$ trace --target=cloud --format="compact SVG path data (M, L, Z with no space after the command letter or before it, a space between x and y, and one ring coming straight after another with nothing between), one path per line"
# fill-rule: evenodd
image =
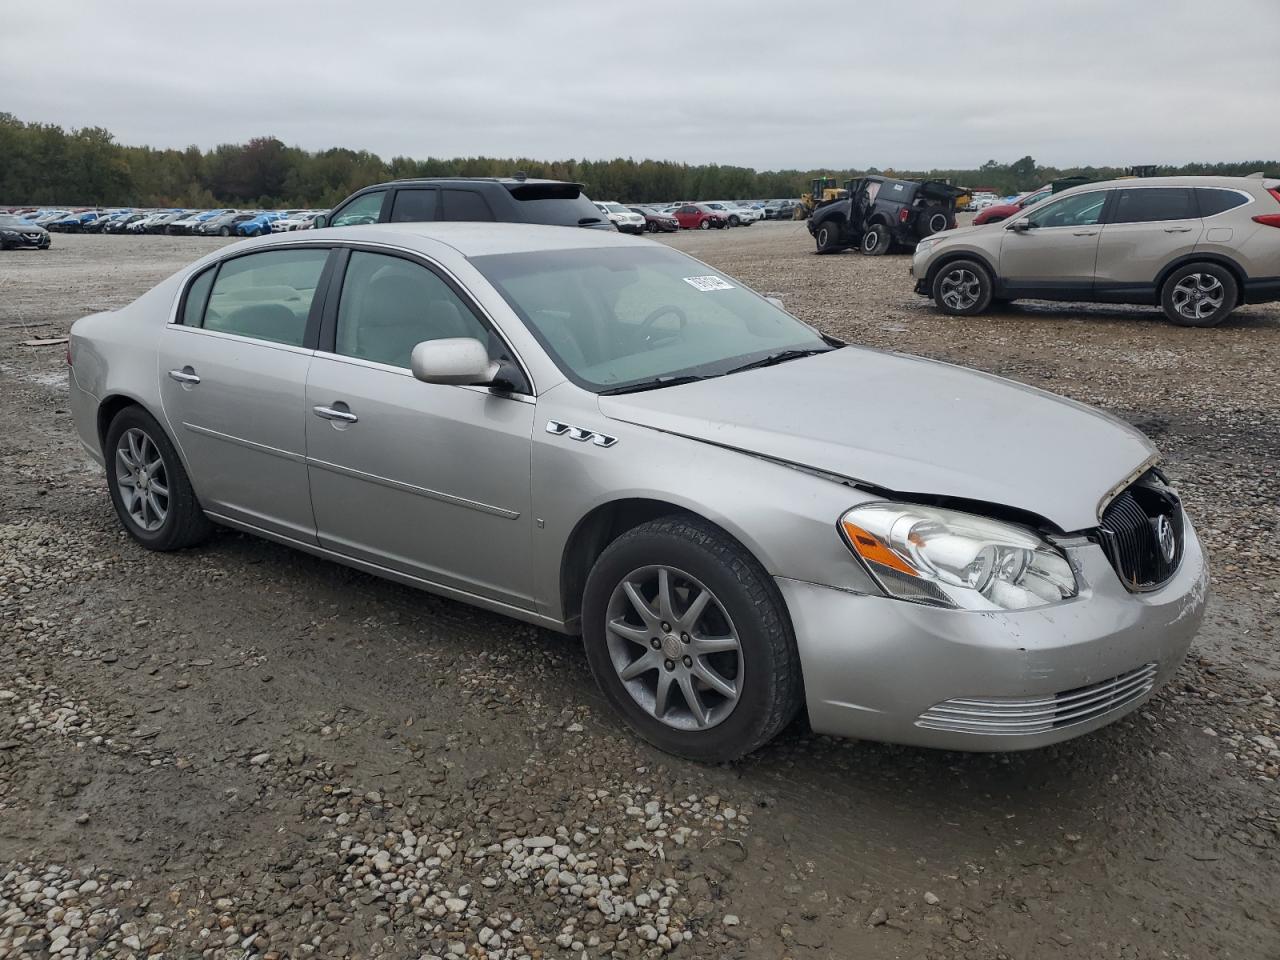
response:
M108 127L122 143L204 147L269 134L310 149L342 145L390 156L522 155L548 159L630 156L775 168L849 167L950 168L1030 155L1052 165L1270 159L1277 153L1273 122L1280 67L1273 45L1280 28L1280 4L1272 0L1220 0L1211 7L1191 0L1065 0L1049 6L999 0L979 4L927 0L896 7L838 2L792 4L688 0L443 3L414 0L366 0L358 4L295 0L220 0L215 5L154 0L111 3L46 0L6 5L0 32L0 106L25 120Z

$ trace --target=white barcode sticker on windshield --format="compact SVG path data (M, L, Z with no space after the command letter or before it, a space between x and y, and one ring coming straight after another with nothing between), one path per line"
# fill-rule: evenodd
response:
M700 277L689 277L683 278L686 283L701 291L726 290L735 288L722 278L718 276L702 276Z

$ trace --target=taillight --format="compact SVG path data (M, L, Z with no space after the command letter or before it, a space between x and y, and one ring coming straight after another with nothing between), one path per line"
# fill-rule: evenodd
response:
M1260 224L1280 228L1280 213L1264 214L1255 216L1251 219ZM1267 191L1280 203L1280 188L1272 188Z
M904 224L908 219L910 212L909 208L904 207L900 209L899 214L899 221Z

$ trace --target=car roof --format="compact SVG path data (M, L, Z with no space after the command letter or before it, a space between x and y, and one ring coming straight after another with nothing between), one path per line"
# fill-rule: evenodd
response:
M1057 194L1101 188L1166 186L1181 187L1220 187L1249 190L1272 189L1280 184L1280 180L1269 178L1230 176L1209 176L1185 175L1162 177L1132 177L1101 181L1091 181L1074 186ZM1033 193L1045 188L1037 188Z
M330 238L337 241L383 243L431 253L431 242L446 244L466 258L500 254L649 245L654 242L611 231L570 226L492 222L448 222L390 223L326 228L307 232L306 241ZM304 239L291 234L276 234L250 243L267 245L292 243Z

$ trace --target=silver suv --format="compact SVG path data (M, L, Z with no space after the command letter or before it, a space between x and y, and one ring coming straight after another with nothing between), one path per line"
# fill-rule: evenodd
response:
M919 242L911 267L916 293L931 297L946 314L973 315L985 311L993 304L1022 298L1065 301L1159 304L1170 321L1181 326L1214 327L1240 304L1280 300L1280 180L1257 177L1170 177L1119 180L1086 184L1045 199L1010 221L947 231Z

